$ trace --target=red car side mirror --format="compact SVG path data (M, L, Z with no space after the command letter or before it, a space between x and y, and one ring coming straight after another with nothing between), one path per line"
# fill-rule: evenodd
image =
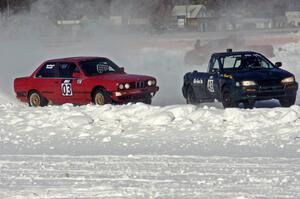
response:
M123 67L121 67L120 70L122 73L125 73L125 68Z
M74 72L72 76L74 78L79 79L81 76L80 72Z

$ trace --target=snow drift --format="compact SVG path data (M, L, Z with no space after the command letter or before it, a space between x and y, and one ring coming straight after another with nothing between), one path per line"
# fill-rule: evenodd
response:
M139 104L132 104L120 106L107 105L100 107L91 105L76 107L72 105L54 106L43 108L33 108L10 104L1 104L0 109L0 124L0 154L57 154L64 155L68 154L77 155L124 155L135 154L196 155L205 156L209 155L244 156L299 157L299 146L300 106L294 106L290 108L256 109L252 110L236 109L218 109L204 106L203 108L190 105L177 105L162 107Z

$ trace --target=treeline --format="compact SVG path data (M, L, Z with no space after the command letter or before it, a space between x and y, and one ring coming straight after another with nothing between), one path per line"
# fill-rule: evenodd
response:
M8 11L12 13L11 14L18 12L29 10L33 2L37 1L35 0L0 0L0 11L1 13L8 12Z
M146 15L155 12L170 12L170 9L175 5L202 4L206 6L209 10L218 14L221 14L228 11L233 12L237 11L240 9L244 9L255 15L269 15L274 13L278 14L283 13L286 9L300 6L300 0L0 0L0 12L3 13L8 11L12 14L28 10L37 3L45 5L52 9L56 9L60 7L64 8L64 11L67 12L74 8L78 10L81 8L93 8L94 13L100 15L109 15L112 9L120 12L133 11L137 12L137 14L144 14Z

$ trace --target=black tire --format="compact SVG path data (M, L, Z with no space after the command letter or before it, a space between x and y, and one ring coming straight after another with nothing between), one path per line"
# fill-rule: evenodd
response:
M150 98L148 98L144 100L143 103L150 105L152 104L152 99Z
M188 86L186 93L186 100L187 104L194 104L194 105L198 103L195 96L192 86Z
M293 97L287 97L279 99L279 101L282 107L289 107L295 104L296 98L296 96L291 96Z
M182 88L182 93L185 99L186 97L187 99L187 90L189 86L185 84L184 85Z
M222 103L224 108L229 108L238 107L238 103L235 101L234 100L231 93L229 89L225 87L222 91Z
M101 105L110 104L112 103L112 99L111 98L105 90L99 88L97 89L93 92L92 98L93 96L92 100L93 104L97 105Z
M39 92L35 91L31 91L28 96L28 102L29 106L34 107L43 107L48 105L48 100L42 96Z
M253 109L255 105L256 101L255 103L255 100L246 100L244 101L243 102L244 108L247 109Z

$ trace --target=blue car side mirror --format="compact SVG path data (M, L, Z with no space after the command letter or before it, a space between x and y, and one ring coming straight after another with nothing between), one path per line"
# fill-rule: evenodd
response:
M277 62L276 61L275 66L279 68L282 67L282 62Z

